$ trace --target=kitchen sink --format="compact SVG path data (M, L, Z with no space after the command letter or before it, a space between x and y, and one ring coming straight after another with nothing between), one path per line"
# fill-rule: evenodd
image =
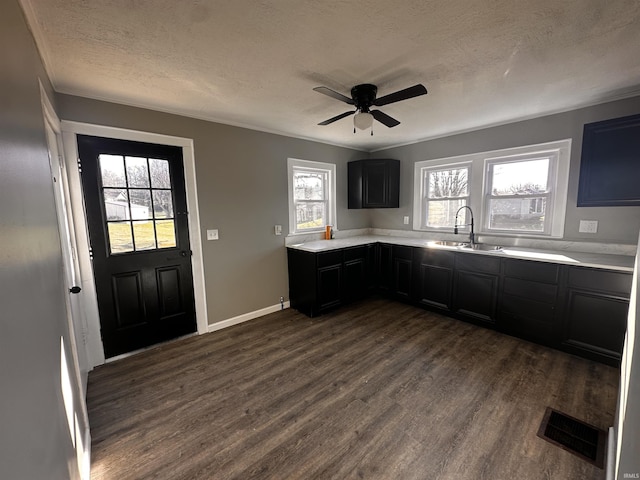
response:
M470 246L469 243L462 242L448 241L431 241L433 242L429 242L429 245L441 246L450 247L465 247Z
M485 244L474 244L473 246L470 244L466 244L461 247L464 248L482 251L501 251L502 247L501 246Z

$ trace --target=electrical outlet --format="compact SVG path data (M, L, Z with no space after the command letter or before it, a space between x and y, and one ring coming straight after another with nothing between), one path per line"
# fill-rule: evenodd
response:
M403 221L404 225L408 225L409 223L409 216L404 216Z
M579 232L582 233L597 233L598 225L598 221L582 220L580 220L579 228Z
M207 240L218 240L219 238L219 234L218 229L208 229L207 232Z
M275 235L281 235L282 233L282 226L280 225L275 225L274 227L274 231Z

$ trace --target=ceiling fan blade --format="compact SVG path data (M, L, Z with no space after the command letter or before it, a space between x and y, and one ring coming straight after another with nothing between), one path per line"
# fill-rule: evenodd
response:
M318 92L344 102L351 105L355 104L352 99L333 90L327 87L321 86L313 88L314 91Z
M346 117L355 113L355 111L348 111L324 121L317 124L324 126Z
M372 104L376 106L381 106L397 102L422 95L427 94L427 90L422 84L418 84L413 86L384 96L376 99Z
M373 110L369 112L376 120L390 128L394 127L400 124L400 122L392 117L378 110Z

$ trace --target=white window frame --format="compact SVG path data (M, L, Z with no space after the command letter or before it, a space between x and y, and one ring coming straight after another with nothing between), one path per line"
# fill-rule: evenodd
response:
M336 165L329 163L288 158L287 164L288 176L289 225L289 235L297 235L321 232L325 231L325 226L330 225L335 229L337 220L336 213ZM325 198L327 217L325 225L319 227L300 230L297 229L296 210L294 195L294 185L293 180L295 171L311 171L323 173L327 175L327 185L325 185Z
M440 165L436 164L421 167L419 172L421 193L420 197L421 207L421 216L414 215L414 222L419 225L418 229L423 230L434 230L439 231L452 229L446 226L430 226L426 223L428 218L429 204L433 201L443 201L465 199L465 205L470 205L471 184L471 180L473 172L473 166L471 162L462 162L458 163L449 163ZM467 195L457 197L429 198L429 175L433 172L455 169L460 169L467 168Z
M483 223L483 231L489 232L493 234L498 233L510 234L519 233L530 235L539 235L550 236L552 231L553 224L553 220L556 215L555 208L557 167L559 159L558 151L556 150L541 152L533 152L529 154L515 155L485 159L485 164L486 172L483 193L483 206L484 210ZM492 192L493 171L495 166L530 161L540 159L549 159L547 178L547 183L548 187L547 192L543 193L529 194L495 195ZM535 231L529 230L517 231L505 229L490 228L490 210L491 200L498 199L517 199L538 198L543 196L546 200L546 208L545 219L542 231Z
M454 229L443 227L429 227L421 223L427 218L424 202L425 175L430 171L458 167L466 163L471 164L469 175L469 205L473 210L476 229L476 233L495 236L563 238L567 200L570 160L572 139L564 139L558 141L471 154L416 162L414 169L414 230L452 233ZM488 229L488 214L490 191L487 192L489 169L493 164L511 161L521 161L539 157L550 158L549 189L547 210L548 214L545 219L545 228L543 232L518 232L511 230Z

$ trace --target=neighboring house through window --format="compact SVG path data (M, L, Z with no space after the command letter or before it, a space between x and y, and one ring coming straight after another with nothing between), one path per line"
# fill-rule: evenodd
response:
M529 235L555 237L562 237L564 228L571 140L563 140L549 143L419 162L415 166L414 229L449 231L453 228L456 214L461 207L468 206L473 209L477 231L487 234ZM458 225L468 224L467 209L462 209L458 216Z
M327 225L335 226L335 165L327 163L288 158L288 178L290 225L290 234L310 233L324 230Z

